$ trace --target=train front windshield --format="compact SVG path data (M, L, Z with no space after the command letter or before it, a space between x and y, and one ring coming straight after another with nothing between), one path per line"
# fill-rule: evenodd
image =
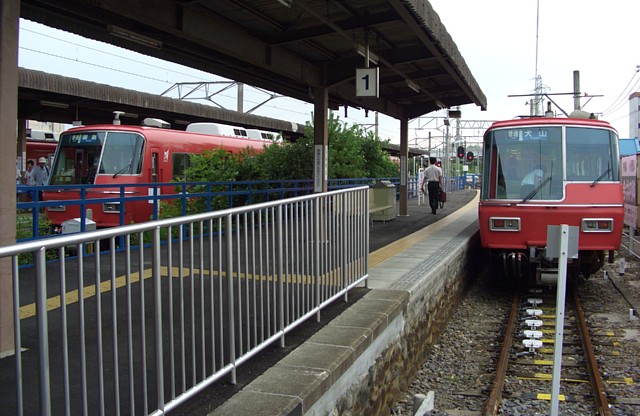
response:
M144 138L137 133L114 131L92 131L90 132L71 132L61 135L55 160L53 165L50 185L94 184L97 175L103 174L115 177L122 175L135 175L141 173L142 165L142 152L144 144Z
M488 131L484 139L484 152L482 189L481 198L486 199L558 200L563 198L564 182L618 181L618 161L617 138L614 132L606 129L568 126L529 126L527 127L497 129ZM563 131L566 135L563 142Z

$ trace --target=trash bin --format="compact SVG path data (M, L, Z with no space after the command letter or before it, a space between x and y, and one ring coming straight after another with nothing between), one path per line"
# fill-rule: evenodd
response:
M386 221L394 219L396 216L396 188L394 184L389 181L379 181L370 187L370 193L369 206L370 216L372 221Z

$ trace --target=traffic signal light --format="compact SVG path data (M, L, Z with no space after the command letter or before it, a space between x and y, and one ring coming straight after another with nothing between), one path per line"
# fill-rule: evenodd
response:
M467 157L467 161L471 162L472 161L474 160L474 156L473 152L469 151L466 156Z
M463 159L465 155L465 150L463 146L458 146L457 150L457 154L458 158Z
M441 167L442 165L441 161L439 159L436 163L436 166Z

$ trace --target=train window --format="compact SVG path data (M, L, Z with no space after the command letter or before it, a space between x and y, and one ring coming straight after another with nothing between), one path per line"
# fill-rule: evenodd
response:
M109 132L104 143L101 162L100 164L99 173L116 175L129 174L140 174L142 166L142 154L144 139L138 134L126 132Z
M172 153L172 180L185 180L185 171L190 165L190 155L186 153Z
M238 137L247 137L247 133L245 129L234 128L233 130L235 135Z
M511 199L523 199L523 189L527 184L528 175L534 171L543 171L546 176L539 181L546 181L544 186L534 195L533 199L560 199L562 195L562 127L528 126L528 127L504 129L492 131L485 138L485 161L488 165L484 171L486 176L483 180L483 198Z
M153 183L159 182L158 181L158 172L159 168L158 161L158 153L156 152L152 152L152 160L151 179Z
M578 127L567 127L566 139L567 159L566 173L568 181L587 181L591 182L598 179L606 181L618 180L618 169L617 162L618 158L615 145L616 141L615 135L610 130Z
M89 178L89 170L93 164L94 159L99 155L105 138L105 132L85 132L81 133L63 134L60 139L59 145L59 149L51 170L50 185L80 184L93 183Z

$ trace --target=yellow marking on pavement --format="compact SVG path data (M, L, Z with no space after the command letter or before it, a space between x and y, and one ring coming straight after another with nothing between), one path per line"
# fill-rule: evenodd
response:
M36 307L35 303L34 303L20 307L20 319L25 319L36 315ZM47 299L46 303L48 312L61 306L61 296L58 295ZM65 301L66 305L75 304L79 299L79 292L77 289L72 291L67 292L65 296ZM83 291L82 299L92 298L96 294L95 285L91 285L83 288L82 293ZM100 287L100 294L111 290L111 280L101 282ZM126 276L122 276L115 279L116 288L123 287L126 283ZM140 273L136 272L131 274L131 282L138 282ZM144 270L144 279L151 277L151 269Z
M398 240L369 254L369 268L372 268L393 256L405 250L437 233L442 232L452 223L472 209L477 209L478 193L475 198L463 207L433 224ZM36 304L33 303L20 307L20 320L36 316ZM287 275L285 281L289 283L307 283L312 284L314 280L313 276ZM321 283L329 285L336 285L340 283L339 273L322 275L319 279ZM61 307L61 295L46 299L47 312ZM78 290L68 291L65 297L65 304L69 305L78 302ZM83 299L91 298L96 295L95 284L83 288ZM111 290L111 279L100 283L100 294ZM257 279L255 275L251 275L250 279L268 281L278 280L272 275L260 275ZM126 285L126 275L116 277L115 282L116 289ZM172 278L179 278L179 267L173 266L171 272ZM167 266L162 266L160 275L164 277L169 277ZM183 274L185 278L191 276L191 269L183 266ZM131 283L137 282L140 275L136 272L131 274ZM151 268L144 270L144 279L150 278L152 274ZM200 274L199 267L192 270L194 275ZM209 270L203 270L202 275L209 275ZM212 276L218 276L218 272L214 271ZM246 274L240 274L241 279L245 278ZM226 276L223 271L222 277Z
M314 276L286 274L284 280L285 283L303 284L313 284L315 281ZM333 286L340 284L340 278L339 269L334 273L321 275L319 281L323 284ZM20 319L25 319L36 316L36 304L32 303L21 307L19 311ZM59 295L47 299L46 304L47 312L60 308L63 298ZM68 291L65 296L65 304L70 305L78 302L79 298L79 291L77 290ZM86 300L96 295L95 285L84 286L82 298ZM248 278L252 280L259 280L271 282L278 280L272 275L249 275ZM194 277L201 274L201 270L198 268L191 269L183 266L182 273L183 278L189 278L192 271ZM115 279L115 285L116 289L120 288L125 286L127 282L126 275L122 275ZM100 283L100 293L110 292L111 288L111 280L107 280ZM171 270L171 277L175 279L180 278L180 269L174 266ZM130 273L130 282L135 283L139 281L139 272ZM160 277L169 277L168 268L163 265L160 269ZM144 279L152 278L152 268L144 269ZM202 270L202 275L206 276L210 275L210 270ZM246 273L241 273L239 277L241 279L247 278ZM214 277L220 275L216 269L213 273ZM225 277L226 273L222 272L221 276ZM235 272L234 277L239 276Z
M369 269L374 267L391 257L407 249L437 233L442 232L458 219L472 209L477 209L477 199L479 198L478 193L475 198L463 207L433 224L405 237L397 240L392 243L377 250L369 255Z

